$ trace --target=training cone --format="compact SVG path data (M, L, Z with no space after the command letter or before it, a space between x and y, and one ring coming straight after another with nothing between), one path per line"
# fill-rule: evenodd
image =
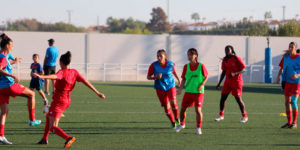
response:
M287 116L286 113L280 113L280 116L284 117Z

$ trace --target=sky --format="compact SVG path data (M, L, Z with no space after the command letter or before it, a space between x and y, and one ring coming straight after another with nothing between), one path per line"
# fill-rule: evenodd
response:
M106 19L111 16L117 18L127 18L131 17L143 21L148 22L151 17L150 13L154 7L162 7L166 12L167 8L167 0L46 0L0 0L1 7L0 8L0 25L4 24L8 20L13 21L18 19L33 18L45 23L53 23L61 21L68 22L68 10L71 10L71 23L77 26L87 27L91 25L97 25L97 16L98 16L100 25L106 24ZM296 14L300 14L300 0L169 0L170 18L172 22L182 21L187 22L193 22L190 15L195 12L199 14L201 18L205 17L207 21L219 21L225 19L228 21L235 21L240 20L244 17L248 17L253 16L255 20L260 20L264 19L264 14L267 10L272 12L273 19L282 19L282 6L286 6L286 19L294 18Z

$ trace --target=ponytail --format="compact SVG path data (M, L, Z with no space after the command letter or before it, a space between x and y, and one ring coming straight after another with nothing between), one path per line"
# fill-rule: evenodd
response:
M60 59L60 63L61 62L65 65L69 65L71 61L71 52L69 51L68 50L65 54L61 55Z

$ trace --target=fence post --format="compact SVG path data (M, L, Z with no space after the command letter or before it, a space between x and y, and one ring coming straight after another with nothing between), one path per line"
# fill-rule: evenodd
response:
M20 76L20 66L18 62L17 65L17 74L18 78L22 78Z
M123 81L123 66L122 68L123 64L120 64L120 81Z
M85 34L85 39L84 37L85 41L84 39L85 45L85 55L84 53L85 57L85 74L87 81L88 79L88 71L89 57L89 34Z
M139 71L139 66L140 65L136 64L136 81L140 80L139 79L138 75Z
M104 62L103 67L103 80L105 83L106 79L106 64Z
M252 83L252 70L253 68L252 67L254 66L250 65L250 77L249 81L250 79L250 83Z

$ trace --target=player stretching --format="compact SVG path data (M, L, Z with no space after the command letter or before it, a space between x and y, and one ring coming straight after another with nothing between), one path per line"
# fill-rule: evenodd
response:
M176 129L176 125L179 125L178 115L179 115L178 107L177 103L175 82L173 77L172 74L176 77L179 87L181 83L179 78L175 70L175 64L167 59L166 51L162 49L157 51L157 61L153 62L150 66L148 72L147 79L150 80L154 80L154 87L156 90L157 95L160 101L162 107L164 107L165 112L167 116L170 120L172 125L172 129ZM172 114L171 108L172 107L173 112ZM170 105L171 102L171 107ZM175 120L174 118L175 115Z
M195 105L196 118L197 126L197 132L195 132L199 135L203 133L201 129L203 117L202 112L202 108L204 97L204 86L208 78L208 73L205 66L200 62L198 62L198 53L196 49L192 48L188 50L187 54L189 62L189 63L184 66L183 71L181 78L182 78L182 83L178 91L179 96L184 86L186 87L184 96L182 101L180 113L180 118L181 122L179 126L175 129L175 132L179 132L181 130L185 128L185 121L187 108L192 106Z
M86 86L96 93L99 97L104 99L105 95L99 92L90 82L86 80L79 74L77 70L73 69L70 69L71 55L72 54L68 51L67 53L63 54L60 58L60 62L61 70L59 70L56 74L52 75L41 75L33 72L33 76L41 78L46 79L56 80L55 85L55 91L53 96L53 100L50 106L48 115L46 117L46 121L43 138L37 143L40 144L48 144L48 136L50 131L55 134L56 134L66 140L64 148L69 148L74 141L75 143L75 137L71 137L67 134L60 128L58 126L59 121L62 113L68 108L71 102L71 97L70 93L74 88L76 81L81 82Z
M245 72L245 66L243 62L240 57L236 56L234 49L231 45L229 45L225 47L225 52L226 56L223 58L222 65L222 72L221 77L215 89L219 89L221 83L225 76L226 74L226 77L223 88L222 88L220 104L220 110L219 115L215 120L215 121L219 121L224 120L225 101L230 93L234 96L240 108L242 115L242 119L239 121L242 123L246 123L248 120L247 114L245 109L245 105L241 97L242 95L243 81L241 73Z

